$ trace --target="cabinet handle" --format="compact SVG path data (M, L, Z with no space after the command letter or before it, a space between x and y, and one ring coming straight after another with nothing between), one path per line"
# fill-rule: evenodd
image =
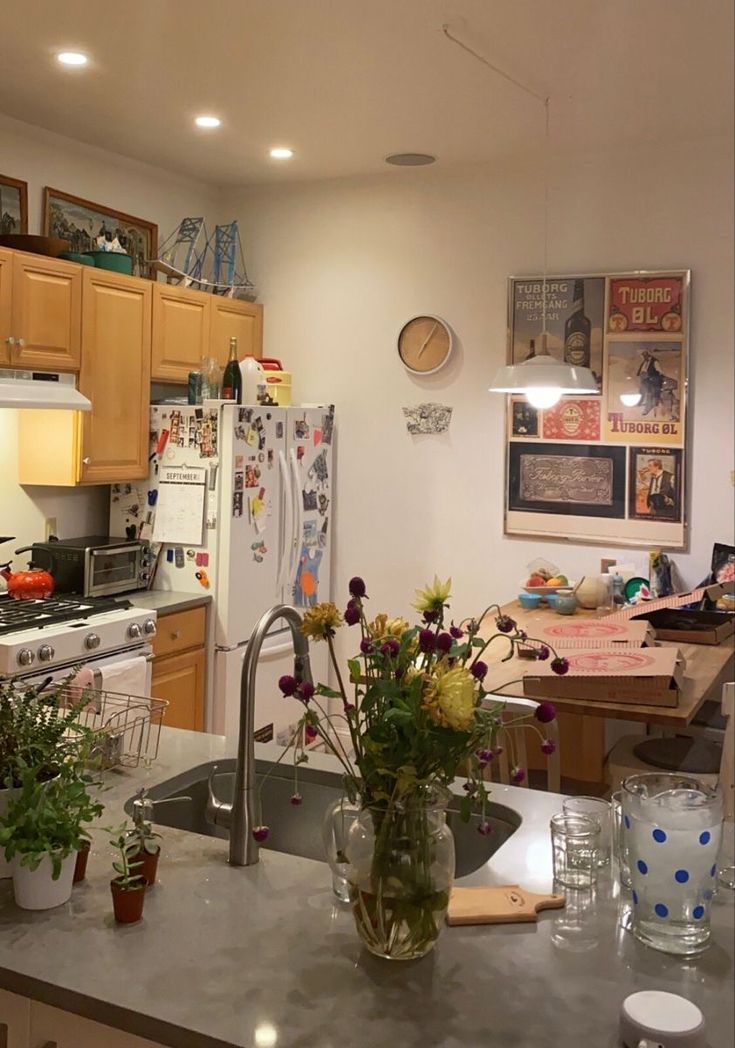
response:
M21 348L25 346L25 339L21 337L16 340L16 344Z
M13 337L9 337L6 339L6 343L10 346L14 346L16 341Z
M82 463L85 465L89 465L91 462L91 458L89 456L82 458Z
M180 630L176 630L171 632L171 640L177 640L179 639L181 635L181 631Z

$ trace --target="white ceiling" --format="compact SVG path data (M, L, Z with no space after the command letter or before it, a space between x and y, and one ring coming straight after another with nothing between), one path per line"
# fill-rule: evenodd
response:
M440 30L446 21L466 42L542 95L551 95L552 147L568 151L732 133L733 0L208 0L131 0L116 4L101 0L3 0L0 16L0 110L13 117L220 185L369 174L384 170L383 157L398 150L436 153L442 166L490 162L504 156L539 150L544 107L449 43ZM63 49L88 50L93 62L85 70L63 70L52 57ZM203 132L193 127L193 116L206 111L220 115L224 124L216 132ZM272 145L289 145L297 155L279 165L267 156Z

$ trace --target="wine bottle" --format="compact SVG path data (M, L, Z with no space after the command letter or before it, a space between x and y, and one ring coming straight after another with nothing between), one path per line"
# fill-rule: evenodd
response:
M222 399L233 400L238 404L242 404L242 380L239 363L237 355L237 338L233 336L230 340L228 361L223 375L222 384Z
M589 367L591 358L591 322L584 312L584 280L575 280L572 311L566 321L564 335L564 361L573 366Z

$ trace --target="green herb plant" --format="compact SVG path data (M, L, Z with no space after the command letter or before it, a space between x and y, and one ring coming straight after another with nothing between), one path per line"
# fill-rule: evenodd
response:
M118 854L118 858L112 862L113 869L117 875L114 881L115 885L124 891L139 890L145 888L146 882L142 874L134 872L143 865L142 861L133 861L140 849L137 837L131 837L131 830L125 821L120 826L107 829L112 846Z

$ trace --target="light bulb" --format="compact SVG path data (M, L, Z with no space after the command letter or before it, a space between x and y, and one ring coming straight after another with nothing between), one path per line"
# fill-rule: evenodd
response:
M56 55L58 63L69 66L82 66L88 64L88 58L86 54L79 52L62 52Z
M528 402L537 409L546 409L555 406L559 401L562 394L560 388L550 387L530 387L525 390L525 395Z
M213 129L219 127L222 121L218 117L211 115L202 115L195 118L195 123L198 127L206 129Z
M289 159L293 157L294 153L290 148L284 147L275 147L270 150L270 157L276 159Z
M638 405L642 398L642 394L638 393L622 393L619 398L622 404L627 407L634 407Z

